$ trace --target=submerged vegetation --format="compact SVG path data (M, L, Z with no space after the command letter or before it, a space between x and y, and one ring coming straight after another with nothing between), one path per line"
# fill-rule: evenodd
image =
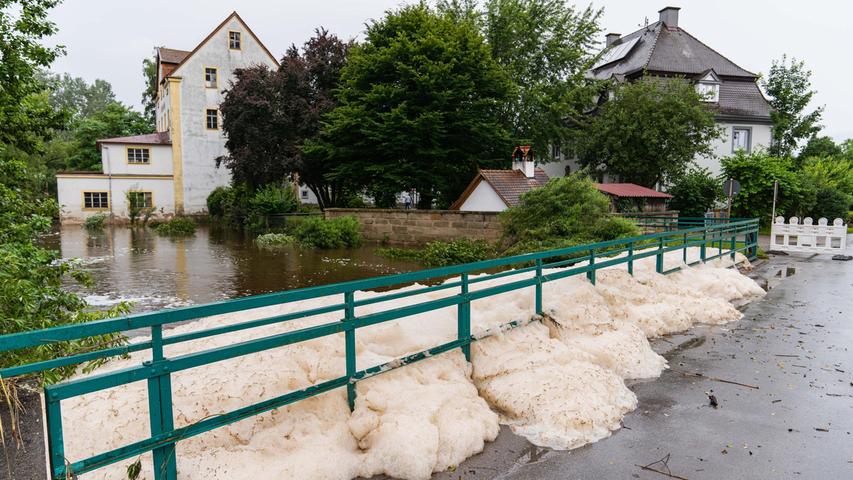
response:
M158 224L155 228L155 230L159 235L168 236L186 236L193 235L197 227L196 222L190 218L186 217L176 217L169 221Z

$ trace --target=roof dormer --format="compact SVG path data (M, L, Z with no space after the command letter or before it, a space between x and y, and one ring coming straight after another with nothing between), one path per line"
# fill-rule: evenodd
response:
M703 101L711 103L719 102L719 88L721 83L722 83L719 77L713 69L709 69L698 76L698 79L696 83L696 91L703 97Z

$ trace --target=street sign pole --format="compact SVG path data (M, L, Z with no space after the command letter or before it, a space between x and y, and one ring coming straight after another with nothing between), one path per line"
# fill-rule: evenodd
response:
M774 223L776 215L775 216L776 211L776 207L778 192L778 188L779 184L778 180L774 180L773 195L773 201L771 219L771 225Z

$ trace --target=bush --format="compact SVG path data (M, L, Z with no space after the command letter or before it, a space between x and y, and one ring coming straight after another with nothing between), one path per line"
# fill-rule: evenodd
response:
M417 261L431 267L452 265L475 262L495 257L497 252L495 246L483 240L475 240L464 238L450 241L435 241L429 242L421 249L399 248L381 248L376 250L377 254L390 258Z
M673 197L668 206L674 210L678 210L681 217L703 217L705 212L713 208L716 202L722 198L722 182L717 178L713 177L706 168L692 170L675 180L674 184L666 190Z
M206 201L209 215L216 218L223 218L226 212L226 209L233 199L234 189L231 187L218 187L209 194Z
M296 211L299 206L299 202L292 186L287 184L283 186L268 185L256 191L251 197L248 203L248 214L245 221L246 226L249 230L254 232L261 231L269 227L269 216L275 214L290 213Z
M166 236L186 236L193 235L197 227L196 222L190 218L186 217L176 217L169 221L158 224L155 229L158 234Z
M327 220L320 216L315 216L305 220L296 227L294 234L299 241L306 245L324 249L351 247L359 246L361 242L360 223L352 216L339 217Z
M84 227L89 230L100 230L104 228L107 218L107 214L103 213L97 213L87 217L84 222Z
M826 187L820 187L816 190L814 207L811 212L811 216L816 219L822 217L827 218L830 223L836 218L844 219L851 205L851 197L837 189Z
M504 231L503 243L508 246L506 254L514 254L575 245L638 235L639 231L635 225L628 221L615 216L610 212L610 200L596 189L593 183L587 178L578 173L567 177L551 179L544 187L532 190L521 197L520 204L505 211L501 215Z
M795 213L799 209L807 208L810 202L808 199L809 185L795 172L792 160L787 158L772 157L764 152L757 152L750 154L741 151L734 155L723 159L721 163L726 176L738 180L741 186L740 192L732 198L732 215L738 217L759 218L762 225L769 225L773 202L774 180L779 180L779 192L776 210L778 215L788 216Z
M259 235L255 240L256 245L262 248L272 248L299 244L297 238L293 236L281 233L269 233L267 234Z

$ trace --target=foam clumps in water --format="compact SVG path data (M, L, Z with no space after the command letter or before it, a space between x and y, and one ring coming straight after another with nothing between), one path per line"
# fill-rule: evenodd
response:
M765 291L722 259L665 276L655 273L654 257L634 261L634 276L628 275L624 264L597 271L595 285L580 275L543 284L544 318L532 320L534 289L526 288L472 302L472 333L497 332L473 344L471 364L456 349L358 382L355 410L350 414L343 387L179 442L177 450L178 471L181 479L284 478L349 479L383 474L402 479L420 480L458 465L497 437L500 423L537 445L568 450L605 438L618 428L624 415L637 407L637 399L625 383L625 379L658 377L666 367L665 359L653 351L647 338L689 329L695 323L723 324L742 317L733 305L759 298ZM345 375L344 340L340 334L182 371L172 375L175 423L178 427ZM147 389L143 381L62 401L66 454L71 462L149 437ZM357 330L357 368L378 365L456 339L456 311L455 306ZM167 346L168 358L339 320L340 312ZM167 331L170 335L313 308L339 299L325 298L211 317ZM357 308L357 316L455 294L456 288ZM80 476L84 479L121 479L131 459ZM143 351L105 365L97 373L139 365L149 354ZM666 255L664 269L682 265L681 250ZM153 478L151 453L142 456L143 478ZM472 284L472 290L495 286L506 278ZM496 329L509 321L521 321L521 326L501 333ZM688 261L698 259L698 249L688 250ZM380 294L360 291L356 298L366 298ZM741 255L738 263L749 265Z

